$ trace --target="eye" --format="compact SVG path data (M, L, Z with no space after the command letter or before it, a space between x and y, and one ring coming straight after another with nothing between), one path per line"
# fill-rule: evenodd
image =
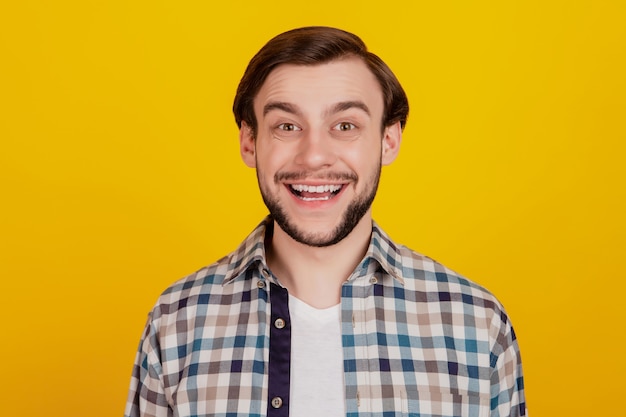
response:
M335 125L334 129L339 131L342 132L348 132L353 130L357 128L356 127L353 123L346 122L342 122Z
M344 122L339 122L332 126L330 133L334 138L345 141L350 141L354 140L358 138L362 132L360 128L355 124L351 122L343 121Z
M294 123L290 122L286 122L278 123L273 125L272 132L273 137L279 140L292 140L297 138L301 135L302 127Z
M292 132L301 130L299 127L294 124L290 123L282 123L278 125L277 128L279 131L288 132Z

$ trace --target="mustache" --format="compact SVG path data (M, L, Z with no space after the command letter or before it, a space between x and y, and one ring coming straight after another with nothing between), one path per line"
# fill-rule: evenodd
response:
M277 172L274 176L275 183L279 183L283 181L294 181L308 179L338 181L355 182L358 180L358 176L354 173L338 172L313 173L305 171L300 172Z

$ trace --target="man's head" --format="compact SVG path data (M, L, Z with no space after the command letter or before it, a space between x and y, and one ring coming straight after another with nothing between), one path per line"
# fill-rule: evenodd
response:
M285 64L312 66L351 56L357 57L362 60L379 82L384 97L384 110L381 128L383 128L397 122L404 128L408 115L409 107L406 95L398 80L386 64L376 55L368 51L363 41L356 35L336 28L326 27L303 27L282 33L270 40L251 60L239 84L233 106L233 110L238 128L244 121L256 134L257 122L253 106L254 99L267 77L276 67Z
M251 61L241 81L234 104L235 117L240 127L241 155L248 166L256 168L261 193L270 213L280 228L295 241L311 246L331 246L341 241L360 225L360 230L370 230L371 204L375 196L382 165L391 163L396 157L408 111L407 99L396 77L379 58L367 51L362 41L356 36L337 29L316 27L297 29L280 35L270 41Z

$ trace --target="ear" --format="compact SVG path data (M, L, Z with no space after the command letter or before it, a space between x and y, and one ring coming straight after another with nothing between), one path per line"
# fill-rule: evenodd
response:
M395 123L386 127L383 134L382 143L382 152L381 161L383 165L388 165L392 163L396 158L399 152L401 142L402 138L402 130L400 122Z
M239 129L240 152L242 158L244 162L247 166L252 168L256 168L256 161L255 152L256 152L254 135L251 127L247 125L247 123L242 121L240 131Z

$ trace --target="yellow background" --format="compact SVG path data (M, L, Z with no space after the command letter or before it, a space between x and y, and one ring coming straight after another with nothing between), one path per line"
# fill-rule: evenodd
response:
M533 417L625 415L622 385L626 372L624 280L625 234L626 12L622 1L378 1L259 2L163 1L65 1L3 1L0 7L0 303L1 415L6 416L121 416L135 351L148 310L167 284L211 262L234 248L265 214L253 172L239 160L236 128L230 109L234 91L248 60L272 35L297 26L316 24L339 26L356 33L393 68L409 95L411 112L399 161L385 169L374 215L393 238L431 256L492 290L503 301L514 321L525 363L527 397Z

